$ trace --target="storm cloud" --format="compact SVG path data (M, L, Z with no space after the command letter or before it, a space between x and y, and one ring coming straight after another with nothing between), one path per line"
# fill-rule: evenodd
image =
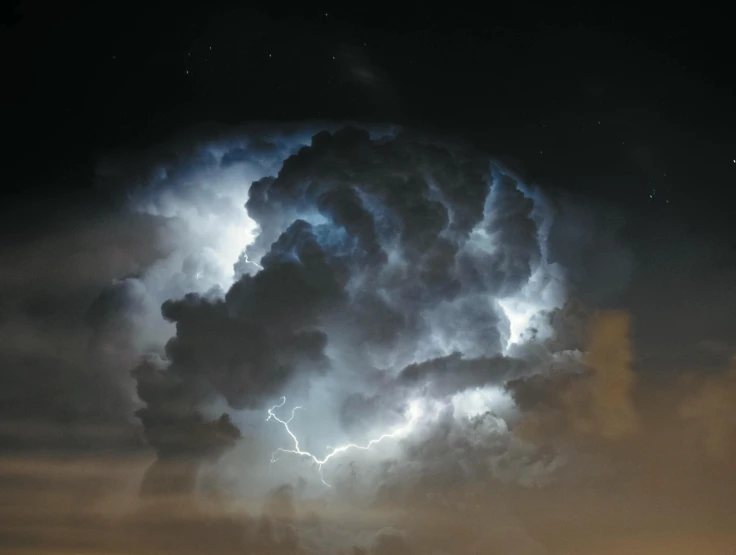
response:
M635 317L623 310L603 310L597 303L625 289L634 269L632 254L619 238L620 220L604 210L527 183L482 152L406 131L348 125L194 134L144 153L113 155L99 167L102 185L123 192L114 225L78 226L55 244L38 243L24 259L8 256L3 286L15 300L5 305L1 349L5 366L2 412L4 443L21 454L28 446L75 446L92 459L112 448L136 454L135 468L125 470L131 511L122 521L102 523L106 544L118 549L126 532L163 551L208 549L212 529L220 530L222 552L333 553L560 553L577 547L555 533L560 526L583 536L612 522L625 535L634 526L622 509L612 517L598 503L618 490L653 528L686 523L687 504L696 503L726 537L725 497L706 503L695 489L714 491L713 482L732 483L726 468L736 444L728 406L734 397L733 373L726 368L657 388L641 376ZM655 473L667 457L680 484L667 493L672 512L656 517L652 499L668 484ZM295 444L322 459L340 445L360 445L387 436L371 449L346 449L320 467L294 451ZM80 265L62 264L78 244L99 240ZM703 343L722 364L732 354L727 342ZM111 476L90 497L110 507ZM48 493L19 488L10 493L49 503ZM690 487L685 480L700 463L712 472ZM79 535L94 546L96 533L75 520ZM4 461L0 471L15 476L24 464ZM70 473L89 468L82 459L69 459ZM271 406L291 428L267 418ZM693 447L686 457L677 453L680 439ZM57 486L67 496L80 486L75 482ZM18 550L30 539L13 531ZM30 468L48 482L48 468ZM73 542L52 534L48 542Z
M162 367L154 371L144 364L136 373L139 397L147 406L139 412L147 429L159 417L197 418L202 408L221 399L234 410L264 409L266 404L296 386L310 390L310 375L336 381L354 379L354 390L340 393L346 403L356 394L370 396L393 382L405 390L404 399L394 399L397 406L417 394L443 397L492 383L501 384L530 370L524 361L503 356L511 339L509 316L500 301L521 295L535 274L545 276L542 239L533 195L481 153L469 149L441 147L407 133L377 137L360 128L348 127L334 132L322 131L287 159L275 173L241 185L247 193L247 217L252 219L252 244L244 237L232 284L202 292L191 291L162 303L161 315L176 328L162 353ZM229 173L248 163L259 153L273 151L256 142L255 147L221 151L219 160L210 152L202 175L219 166ZM534 310L555 309L565 298L546 298ZM189 192L211 211L212 201L201 193ZM197 183L197 174L184 182Z

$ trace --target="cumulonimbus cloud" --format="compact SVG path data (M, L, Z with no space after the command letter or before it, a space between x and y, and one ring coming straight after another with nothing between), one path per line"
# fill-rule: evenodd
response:
M139 307L136 320L140 352L156 351L134 373L147 437L160 453L194 453L197 449L173 448L160 425L187 444L186 429L203 451L236 440L232 424L206 416L221 400L234 411L256 411L286 392L308 399L314 388L330 387L333 428L349 429L350 407L381 407L360 417L363 430L383 421L383 409L395 420L410 397L444 398L534 373L551 364L561 338L550 317L568 300L567 269L552 260L561 256L548 243L550 235L569 234L570 223L557 227L555 203L480 153L466 147L449 147L406 132L378 133L351 126L314 133L264 134L213 142L205 147L179 146L165 163L145 162L138 173L147 176L131 195L130 208L160 219L158 239L169 246L169 255L114 286L123 300L112 307ZM224 442L200 443L206 430L220 435Z
M703 379L667 405L677 425L660 433L636 375L628 314L598 313L575 298L599 299L627 282L631 258L616 238L616 223L522 180L486 156L465 146L442 144L411 133L337 126L314 126L295 130L256 129L216 136L199 135L106 166L104 178L127 193L126 212L109 230L95 231L110 248L54 281L40 271L43 259L59 267L56 258L43 255L12 267L12 291L55 287L84 313L91 337L71 326L58 336L52 326L37 334L54 305L3 335L0 346L13 381L53 376L34 389L36 405L3 404L4 414L23 409L36 418L42 410L82 421L109 414L99 429L76 425L73 436L79 445L109 446L114 431L136 422L157 457L143 477L141 493L182 500L197 487L268 500L261 521L247 519L248 536L237 543L294 552L327 552L356 545L367 553L416 552L469 553L498 548L507 552L544 553L536 538L546 533L532 515L519 527L511 511L499 510L500 501L539 503L546 515L563 511L567 520L598 510L595 522L606 528L607 486L645 503L639 494L658 479L663 457L674 459L678 478L704 463L719 471L691 487L714 492L713 483L726 477L734 427L726 406L734 396L732 375ZM391 515L354 542L301 511L324 501L334 511L373 510ZM390 431L403 430L372 450L348 449L321 469L334 489L326 489L312 459L293 453L294 438L266 413L285 396L278 416L288 420L302 447L323 458L337 445L365 443ZM703 500L680 478L673 498ZM594 502L574 486L584 482L603 488ZM52 369L81 369L66 384ZM626 471L617 477L602 460L607 455ZM23 429L35 436L59 433L40 425ZM127 259L118 244L129 236L134 255ZM678 449L683 434L694 448L685 457ZM82 277L86 295L65 288ZM91 304L88 292L109 283ZM230 522L225 528L237 536L243 526ZM580 503L564 508L568 493ZM39 304L27 303L31 316Z

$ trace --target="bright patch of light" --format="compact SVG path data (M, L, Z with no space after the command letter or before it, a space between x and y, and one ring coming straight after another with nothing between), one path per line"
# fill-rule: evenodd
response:
M253 231L254 225L243 207L241 222L234 222L224 225L220 232L220 242L214 253L220 271L226 283L219 284L224 288L230 286L234 279L234 264L245 247L254 241Z
M507 394L502 388L494 386L488 386L490 387L470 389L456 394L452 397L453 413L456 420L460 420L464 418L472 418L490 412L492 413L509 407L512 402Z
M254 241L258 228L244 206L248 198L249 182L260 176L255 170L245 175L234 170L218 171L209 170L177 180L175 188L157 189L170 180L166 171L162 170L152 191L133 201L133 210L166 218L169 238L174 255L182 261L181 271L195 281L188 286L198 291L207 291L213 286L218 286L225 290L231 286L235 278L234 266L245 247Z
M511 298L498 302L510 324L510 333L507 342L506 349L508 350L511 345L521 343L525 332L529 329L531 320L539 311L539 307L532 303L525 301Z
M546 317L538 318L545 313L561 307L567 297L564 284L564 274L559 266L542 261L532 274L518 295L497 301L509 322L510 332L507 339L506 352L513 345L523 343L532 339L532 327L534 337L539 340L547 339L552 332L546 324Z

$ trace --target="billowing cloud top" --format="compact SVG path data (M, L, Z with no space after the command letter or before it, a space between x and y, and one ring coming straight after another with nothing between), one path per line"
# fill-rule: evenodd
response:
M241 226L251 232L242 236L242 251L234 266L233 285L224 280L205 292L187 291L162 303L162 316L175 325L175 334L166 344L163 363L157 370L135 371L150 442L156 444L153 428L223 399L233 409L259 409L290 390L308 396L315 379L335 382L332 403L356 403L356 398L382 396L382 404L399 411L410 398L427 395L439 399L525 375L539 366L539 361L509 358L509 348L531 338L544 340L546 312L561 307L565 299L564 270L547 262L546 234L554 220L548 205L534 202L539 194L470 149L440 147L406 134L372 137L367 130L349 127L334 132L322 131L284 161L279 170L248 183L245 173L254 154L240 147L222 151L192 174L190 169L181 177L187 185L202 180L205 192L160 188L149 207L168 201L174 213L187 213L176 201L177 194L196 195L196 214L189 217L194 228L232 227L237 210L231 199L247 194ZM213 167L228 176L229 188L217 190L205 179L213 177ZM204 249L192 253L184 264L199 269L207 255ZM255 152L270 150L259 141ZM537 316L536 330L528 329ZM206 239L217 241L216 232ZM207 224L198 223L204 213ZM219 197L230 191L230 199Z

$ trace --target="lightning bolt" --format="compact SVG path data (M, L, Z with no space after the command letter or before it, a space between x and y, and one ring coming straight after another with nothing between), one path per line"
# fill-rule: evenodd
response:
M481 394L489 403L493 403L494 401L488 393L484 390L479 387L475 387L475 391Z
M363 445L351 443L335 447L328 446L329 451L327 455L322 459L307 451L303 451L300 447L298 438L289 427L295 415L296 411L304 407L298 406L294 407L288 420L281 420L274 412L274 410L283 407L286 402L286 398L282 397L281 402L268 409L268 416L265 421L274 420L282 425L294 443L294 449L289 449L279 448L272 453L271 462L277 462L276 453L289 453L309 458L317 465L321 481L327 488L333 487L325 481L322 471L322 467L332 458L351 449L368 450L375 445L386 439L396 439L409 432L419 416L418 411L410 406L410 417L404 425L389 433L385 433Z
M253 261L249 260L248 255L244 253L243 254L244 258L246 263L249 263L254 265L260 269L262 270L263 268L261 265Z

